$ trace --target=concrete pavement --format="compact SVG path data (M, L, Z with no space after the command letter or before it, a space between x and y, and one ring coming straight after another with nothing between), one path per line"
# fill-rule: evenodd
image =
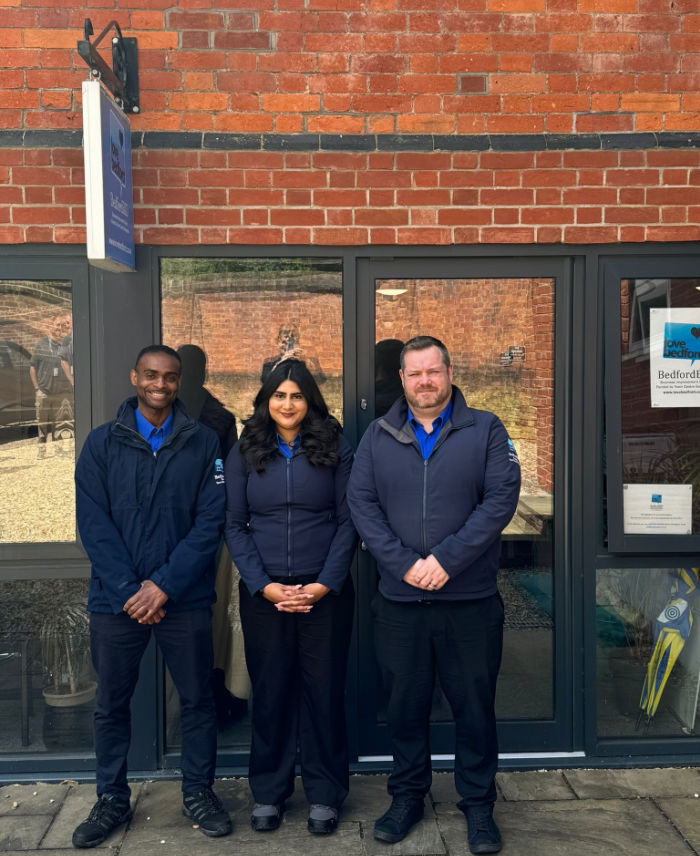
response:
M613 854L639 856L700 856L700 768L668 768L663 769L502 772L498 774L499 799L494 813L504 838L503 853L509 856L593 856ZM424 820L401 843L389 845L373 840L372 823L388 806L385 775L354 775L338 829L332 837L311 836L306 829L307 805L299 782L279 831L264 834L252 832L248 820L252 802L245 779L220 779L215 788L234 819L234 833L226 838L210 839L198 832L182 814L178 781L143 782L133 784L134 819L96 850L97 856L188 856L195 854L237 854L251 856L468 856L464 817L455 805L457 799L451 773L435 773ZM86 817L94 801L94 785L68 783L8 785L0 788L0 853L23 855L58 856L72 850L71 837L74 827Z

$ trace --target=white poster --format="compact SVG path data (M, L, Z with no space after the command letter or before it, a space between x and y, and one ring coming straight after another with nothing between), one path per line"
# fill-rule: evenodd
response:
M652 407L700 407L700 308L651 308L650 313L650 375Z
M692 484L623 484L623 522L624 534L664 534L687 535L692 533Z

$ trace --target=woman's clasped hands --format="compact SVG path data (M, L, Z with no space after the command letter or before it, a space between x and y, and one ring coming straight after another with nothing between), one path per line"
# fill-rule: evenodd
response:
M306 613L310 612L314 604L327 594L330 588L320 583L311 583L304 585L291 585L271 582L264 587L262 594L267 600L274 604L277 610L281 612L298 613Z

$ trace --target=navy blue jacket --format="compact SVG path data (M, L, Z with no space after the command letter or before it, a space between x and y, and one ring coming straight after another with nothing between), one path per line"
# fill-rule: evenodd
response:
M155 455L137 429L134 412L138 402L135 396L122 403L115 420L90 432L77 462L75 475L77 522L81 539L92 565L88 607L89 611L117 614L145 580L151 580L168 595L165 611L198 609L214 603L215 560L225 516L225 492L218 440L214 432L190 419L180 402L175 400L173 430Z
M516 510L520 486L520 467L516 452L501 421L493 414L468 407L459 388L453 387L453 414L440 433L429 459L424 461L414 432L407 421L407 404L403 395L384 416L371 424L359 444L348 488L348 500L358 532L377 561L380 574L379 590L386 598L397 601L473 599L494 595L500 554L500 535ZM428 593L403 581L403 576L416 561L432 553L451 579L438 591Z
M225 467L227 502L225 537L231 556L252 596L271 582L271 577L289 577L318 574L318 581L337 593L341 590L354 554L357 538L346 500L346 488L353 457L352 449L341 434L339 441L340 460L335 467L311 465L302 450L298 450L288 459L279 451L260 474L247 465L236 444L226 459Z

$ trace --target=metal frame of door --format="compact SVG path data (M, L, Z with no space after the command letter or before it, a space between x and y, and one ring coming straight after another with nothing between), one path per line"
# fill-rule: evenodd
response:
M571 381L571 322L574 297L574 261L567 257L463 257L412 257L377 259L359 259L357 270L357 401L348 408L357 412L358 440L373 418L375 283L376 279L496 279L546 277L555 280L555 333L554 540L553 577L554 581L553 718L546 720L508 720L499 723L499 737L503 756L559 756L576 754L572 710L574 691L572 636L571 557L569 539L570 517ZM358 684L357 703L359 760L367 763L386 761L391 750L387 727L376 722L376 669L372 646L369 604L376 587L373 562L366 552L358 551ZM454 730L452 723L432 723L431 743L435 760L450 761L453 752Z

